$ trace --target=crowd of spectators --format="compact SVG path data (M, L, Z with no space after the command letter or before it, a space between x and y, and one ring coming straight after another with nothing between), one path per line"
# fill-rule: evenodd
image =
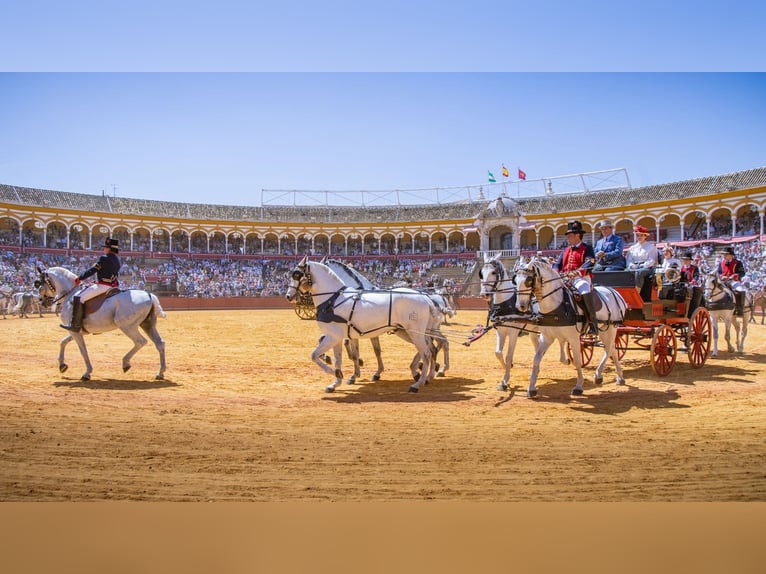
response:
M214 258L200 259L174 258L163 260L152 260L139 257L121 256L120 284L122 288L157 289L183 297L231 297L280 296L285 294L290 282L290 273L295 264L295 259L249 259ZM375 284L385 287L402 282L418 287L441 286L446 269L450 270L449 275L470 276L476 262L451 257L431 260L401 259L397 260L369 259L351 264ZM17 290L28 290L38 277L37 268L62 266L78 274L94 264L98 254L82 257L65 255L37 254L18 254L7 250L0 258L0 282Z

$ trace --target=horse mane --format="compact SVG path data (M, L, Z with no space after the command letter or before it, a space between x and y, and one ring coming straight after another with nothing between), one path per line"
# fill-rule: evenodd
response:
M47 269L46 272L50 274L66 278L73 280L78 275L66 268L56 266L58 267L52 267Z
M326 258L320 261L333 271L342 279L341 274L346 276L350 281L342 281L347 285L351 286L350 283L355 284L359 289L366 290L377 290L378 288L370 280L355 269L340 260Z

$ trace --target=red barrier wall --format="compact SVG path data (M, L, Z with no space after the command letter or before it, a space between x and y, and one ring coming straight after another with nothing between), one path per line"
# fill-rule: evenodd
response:
M197 310L220 309L291 309L295 305L282 297L237 297L203 298L159 297L164 310ZM483 298L459 298L458 303L458 309L475 310L487 310L487 304Z

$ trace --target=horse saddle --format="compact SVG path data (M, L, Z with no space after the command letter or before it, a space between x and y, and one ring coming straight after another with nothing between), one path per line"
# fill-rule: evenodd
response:
M92 314L98 311L107 299L123 291L117 287L112 287L107 291L92 298L84 302L84 315Z

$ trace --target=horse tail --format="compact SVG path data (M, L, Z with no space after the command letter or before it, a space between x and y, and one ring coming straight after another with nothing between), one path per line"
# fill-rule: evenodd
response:
M153 309L158 316L162 318L166 318L167 316L163 309L157 296L153 294L150 294L151 302L152 300Z

